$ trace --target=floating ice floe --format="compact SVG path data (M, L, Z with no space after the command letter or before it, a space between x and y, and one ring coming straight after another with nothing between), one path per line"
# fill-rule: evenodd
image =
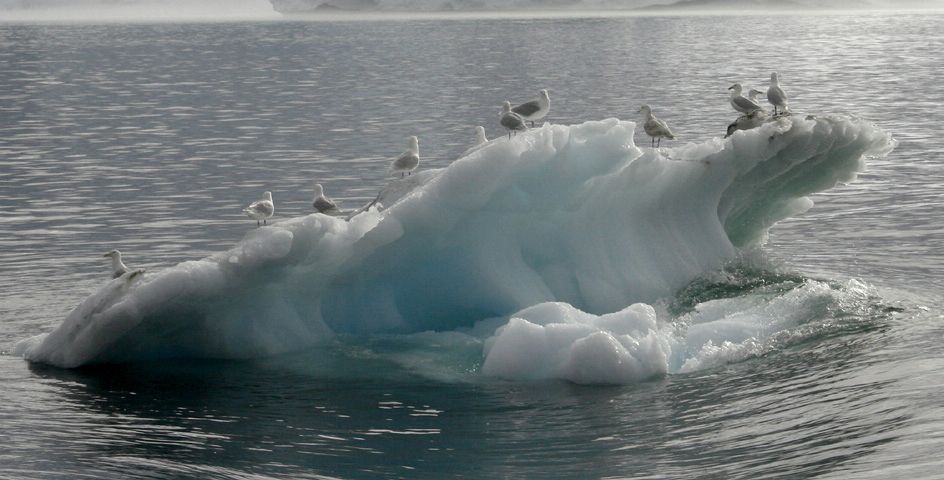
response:
M208 358L253 358L315 346L339 333L352 335L456 330L493 317L511 318L489 343L482 372L512 378L560 377L582 381L621 382L658 374L674 361L663 337L650 333L652 320L645 305L666 297L701 274L718 269L743 248L762 243L771 224L811 207L808 195L854 179L869 155L885 155L893 146L889 135L870 123L850 116L826 116L812 118L784 117L730 137L657 150L636 148L633 139L634 123L610 119L570 126L550 125L526 131L510 141L490 142L443 168L392 180L377 199L386 209L370 208L348 219L312 214L251 231L230 250L148 274L133 283L112 280L84 301L51 333L21 341L14 351L32 361L67 367L97 363L181 357ZM543 329L548 341L573 342L552 372L511 366L497 359L516 355L511 345L523 342L533 325ZM560 310L575 317L563 327L551 327L526 309L549 302ZM623 371L607 371L606 364L636 365Z

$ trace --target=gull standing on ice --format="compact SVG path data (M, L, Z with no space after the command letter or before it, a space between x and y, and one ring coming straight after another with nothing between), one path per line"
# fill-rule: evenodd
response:
M512 132L516 132L519 130L526 130L527 126L522 116L512 111L510 101L504 101L500 118L500 124L508 130L509 139L511 138Z
M118 249L114 249L103 255L103 257L109 257L111 260L111 264L113 272L112 277L113 279L121 276L128 271L128 267L122 262L121 253Z
M640 107L638 112L644 114L646 119L643 125L644 131L652 138L652 146L655 147L659 146L662 137L673 140L675 139L674 135L666 124L653 114L649 105L645 104ZM656 142L658 138L659 143Z
M539 93L539 97L535 99L514 107L511 111L521 116L523 119L531 122L531 127L534 127L534 121L544 118L548 114L550 107L550 101L547 89L542 89Z
M770 77L770 85L767 91L767 96L768 100L774 107L774 114L778 114L778 107L780 107L780 113L783 114L788 110L788 103L787 96L783 90L779 87L779 76L777 72L773 72Z
M742 87L738 82L728 88L732 91L730 103L735 110L744 114L751 115L755 112L760 110L763 108L755 101L747 98L742 95Z
M314 183L314 197L312 203L313 208L320 213L338 212L338 208L337 203L325 196L323 186L319 183Z
M488 142L485 131L484 127L480 126L475 127L476 136L474 146L478 146Z
M114 279L118 278L130 271L129 268L123 263L120 250L114 249L102 256L111 258L112 270L113 270L112 277ZM135 269L129 277L129 280L140 274L144 273L146 269Z
M475 139L474 144L463 152L458 158L463 158L478 150L487 144L488 140L486 136L484 127L480 126L475 126Z
M263 193L263 199L251 203L248 207L243 210L249 217L255 219L258 227L260 219L265 225L267 219L273 216L275 209L271 192L267 191Z
M394 159L391 163L391 170L395 173L399 172L402 178L404 173L409 174L416 169L420 161L418 143L418 138L415 136L410 136L407 140L408 149Z

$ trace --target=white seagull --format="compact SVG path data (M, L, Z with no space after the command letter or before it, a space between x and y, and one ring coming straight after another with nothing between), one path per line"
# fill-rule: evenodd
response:
M521 116L523 119L531 122L531 127L534 127L534 121L544 118L548 114L550 107L550 101L547 89L542 89L539 93L539 97L535 99L514 107L511 111Z
M742 87L738 82L728 88L732 91L730 103L735 110L744 114L751 115L755 112L760 110L763 108L755 101L747 98L742 95Z
M128 272L128 267L122 262L121 253L118 249L113 249L107 253L102 256L111 258L111 264L113 272L112 279L117 278Z
M410 175L412 171L416 169L420 161L418 143L418 138L415 136L409 136L407 143L408 149L391 161L391 170L395 173L399 172L402 178L405 173Z
M334 213L339 210L337 204L331 199L325 196L323 186L319 183L314 183L314 195L312 205L315 210L320 213Z
M788 109L788 101L787 96L783 90L779 87L779 76L777 72L773 72L770 77L770 85L767 91L768 102L774 106L774 114L778 114L778 106L780 109L780 113L785 113Z
M655 147L659 146L662 137L675 140L674 135L669 128L663 121L659 119L653 114L649 105L644 104L640 107L639 112L644 114L646 119L643 125L644 131L652 138L652 146Z
M476 136L474 146L481 145L488 142L485 131L484 127L480 126L476 126L475 129Z
M527 126L522 116L512 111L511 105L509 101L504 101L500 118L500 124L508 130L509 139L511 138L512 132L516 132L519 130L526 130Z
M265 225L267 219L273 216L275 209L271 192L267 191L263 193L263 199L254 202L244 209L243 210L249 217L256 220L258 227L260 219Z
M120 250L114 249L102 256L111 258L111 264L113 272L112 275L113 279L119 278L130 271L128 267L123 263ZM129 277L129 281L136 276L145 272L145 269L135 269Z

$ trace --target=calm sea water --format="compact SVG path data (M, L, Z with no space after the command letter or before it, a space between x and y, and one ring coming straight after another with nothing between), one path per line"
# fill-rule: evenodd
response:
M384 478L805 478L908 478L940 476L944 438L942 336L944 332L944 223L942 219L944 91L937 86L944 59L943 17L937 15L409 20L360 22L109 25L0 25L0 270L0 478ZM855 113L893 133L900 145L855 182L815 197L816 208L773 229L764 253L791 275L840 282L853 278L873 286L873 297L844 311L856 321L831 333L720 367L623 387L509 383L480 378L474 370L481 350L456 348L434 375L385 337L354 339L331 348L251 362L180 362L68 371L28 364L11 353L14 342L52 329L108 275L101 253L119 247L130 264L155 270L224 249L254 226L239 209L266 189L274 190L280 218L309 213L310 186L316 180L349 207L368 201L383 182L387 160L409 135L420 135L425 167L444 166L470 145L477 123L498 136L495 115L502 100L524 100L549 87L555 124L611 117L633 119L640 103L650 103L685 143L718 136L732 119L726 88L736 81L760 87L776 68L798 114Z

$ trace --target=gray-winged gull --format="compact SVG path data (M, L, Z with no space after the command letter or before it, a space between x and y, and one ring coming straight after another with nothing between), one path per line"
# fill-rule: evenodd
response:
M770 77L770 85L767 91L767 96L768 102L774 106L774 114L778 114L778 106L780 109L780 113L785 113L788 109L788 101L787 96L779 85L779 76L777 72L773 72Z
M739 130L749 130L763 125L769 118L769 114L764 110L760 110L751 115L740 115L733 123L729 124L726 131L725 138L729 137Z
M337 213L339 210L338 205L332 200L325 196L323 186L319 183L314 183L314 196L312 201L312 205L315 210L320 213Z
M550 107L550 101L547 89L542 89L539 93L539 97L533 100L524 103L514 107L511 111L521 116L523 119L531 122L531 126L534 127L534 121L544 118L548 114Z
M121 252L116 249L110 251L103 255L105 257L109 257L111 260L112 271L113 270L112 278L117 278L124 274L129 270L127 266L123 263L121 256Z
M115 279L124 275L131 270L123 263L120 250L114 249L102 256L111 258L112 274L112 278ZM144 273L146 269L134 269L129 277L129 281L136 276Z
M273 216L275 209L271 192L265 191L262 199L254 202L244 209L243 210L249 217L256 220L258 226L261 219L263 224L266 224L267 219Z
M669 128L663 121L659 119L653 114L649 105L644 104L640 107L639 112L644 114L646 119L643 125L643 128L647 135L651 136L653 148L659 146L663 137L669 139L675 139L674 135Z
M742 87L738 82L728 88L732 91L730 101L730 103L735 110L742 113L750 115L757 111L761 110L762 108L757 102L742 95Z
M398 172L401 174L401 179L406 174L410 174L418 166L420 159L419 155L418 140L417 136L409 136L407 143L408 149L391 161L391 167L390 167L394 174Z
M507 129L509 138L511 138L512 132L516 132L519 130L526 130L527 126L522 116L512 111L510 102L504 100L501 114L500 115L500 124Z

